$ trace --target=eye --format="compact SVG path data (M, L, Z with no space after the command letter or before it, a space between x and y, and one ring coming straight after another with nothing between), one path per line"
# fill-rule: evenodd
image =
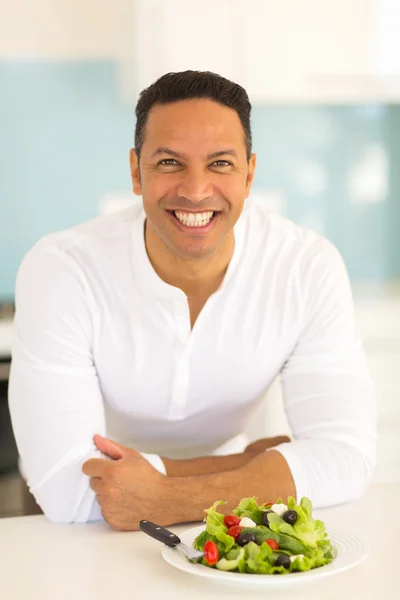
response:
M165 159L161 160L158 164L162 166L175 166L179 164L175 159L169 158L171 159Z
M232 164L230 161L222 160L217 160L212 164L218 167L225 167L232 166Z

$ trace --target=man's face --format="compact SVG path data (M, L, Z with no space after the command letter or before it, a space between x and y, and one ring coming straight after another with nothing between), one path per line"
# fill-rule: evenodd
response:
M139 165L135 151L131 150L131 167L134 192L143 197L143 203L147 218L147 227L152 228L170 250L184 259L200 258L212 255L223 243L227 235L232 234L233 228L242 211L244 202L249 194L255 167L255 154L247 161L243 127L236 111L208 99L196 99L156 106L149 113Z

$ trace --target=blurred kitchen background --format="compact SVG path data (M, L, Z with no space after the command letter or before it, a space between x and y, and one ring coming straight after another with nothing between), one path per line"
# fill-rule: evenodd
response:
M400 11L400 0L18 0L0 1L0 517L24 513L16 452L7 405L7 383L10 359L15 276L22 257L41 236L137 201L130 192L128 149L133 145L134 109L139 91L165 72L189 69L212 70L245 85L253 105L252 127L258 166L253 195L276 211L327 236L341 251L352 279L358 325L364 342L377 390L380 442L375 481L400 480ZM247 430L252 439L288 430L277 380Z

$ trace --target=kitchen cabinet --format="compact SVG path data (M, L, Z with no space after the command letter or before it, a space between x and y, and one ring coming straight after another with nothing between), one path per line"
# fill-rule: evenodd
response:
M400 0L273 0L203 0L197 3L184 0L137 0L134 4L132 45L124 50L130 52L132 85L131 92L137 93L164 73L189 69L214 71L235 80L246 88L253 103L339 103L381 101L395 101L400 99L400 37L398 31L400 20Z
M8 60L13 59L34 61L39 60L55 61L76 60L109 60L118 54L122 36L125 36L124 25L132 12L131 4L133 0L117 0L101 2L93 0L19 0L17 1L0 2L0 21L1 25L0 46L0 60Z

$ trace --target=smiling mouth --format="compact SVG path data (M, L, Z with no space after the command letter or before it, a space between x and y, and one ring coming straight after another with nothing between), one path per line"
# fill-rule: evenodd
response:
M217 211L208 211L193 213L195 212L188 212L177 210L169 210L168 212L174 216L181 224L187 227L200 228L205 227L211 223L218 213Z

